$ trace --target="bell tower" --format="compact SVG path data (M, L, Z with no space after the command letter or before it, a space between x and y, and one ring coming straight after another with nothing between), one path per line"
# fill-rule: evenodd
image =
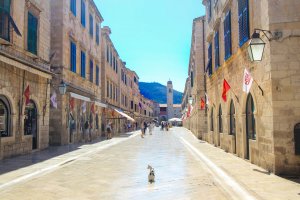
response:
M167 84L167 113L168 119L170 119L174 117L173 101L173 87L172 82L170 79Z

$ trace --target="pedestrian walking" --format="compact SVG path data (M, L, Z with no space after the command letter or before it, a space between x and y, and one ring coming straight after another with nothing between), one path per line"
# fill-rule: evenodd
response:
M112 137L112 129L111 122L108 122L106 126L107 138L107 139L111 139Z
M146 132L148 125L145 120L144 123L144 135L146 135Z

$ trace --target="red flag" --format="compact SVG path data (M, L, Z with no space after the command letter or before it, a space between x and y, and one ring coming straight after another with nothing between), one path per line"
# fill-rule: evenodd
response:
M230 86L224 78L223 87L222 97L225 103L227 100L227 98L226 93L230 90Z
M73 110L74 108L75 103L75 99L73 98L72 97L69 101L70 109Z
M95 104L93 103L91 107L91 111L94 115L95 113Z
M30 102L30 92L29 85L28 85L24 92L25 100L25 105L28 105Z
M201 109L202 111L205 107L205 102L201 97Z

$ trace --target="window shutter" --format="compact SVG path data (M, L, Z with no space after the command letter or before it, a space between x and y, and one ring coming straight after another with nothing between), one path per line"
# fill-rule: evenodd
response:
M70 0L70 9L72 13L76 16L76 0Z
M93 36L93 25L94 25L93 21L93 17L90 13L89 18L89 24L90 28L89 33L90 31L90 36Z
M208 49L208 64L207 69L210 71L208 71L210 76L211 74L212 76L212 46L210 42Z
M239 24L239 45L242 46L249 38L249 7L248 0L239 0L238 4L239 20L238 18Z
M86 12L85 1L83 0L81 0L81 23L85 28L86 26Z
M93 82L93 62L94 61L90 60L90 82Z
M28 27L27 46L28 51L34 54L37 54L37 35L38 19L33 15L29 12L28 13Z
M81 75L84 79L86 76L86 57L84 52L81 52Z
M71 71L76 73L76 47L75 43L71 42L70 47L71 45L70 50L70 59Z
M96 42L99 46L100 41L99 38L99 26L100 25L96 24Z
M224 35L225 51L225 60L227 60L231 55L231 12L229 11L226 15L224 22Z
M214 40L215 44L215 68L216 70L219 66L220 65L219 60L219 32L217 32L216 31Z
M99 67L97 64L96 69L96 83L99 87Z

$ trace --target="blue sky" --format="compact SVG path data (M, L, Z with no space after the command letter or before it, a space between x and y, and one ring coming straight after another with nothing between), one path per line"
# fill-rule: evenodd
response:
M183 91L188 68L189 56L191 42L192 26L192 22L194 18L204 15L204 8L202 4L202 0L95 0L96 3L104 19L102 26L109 26L112 31L111 38L122 60L126 62L129 68L136 71L140 78L140 81L147 82L158 82L166 85L169 78L173 81L173 85L175 90Z

